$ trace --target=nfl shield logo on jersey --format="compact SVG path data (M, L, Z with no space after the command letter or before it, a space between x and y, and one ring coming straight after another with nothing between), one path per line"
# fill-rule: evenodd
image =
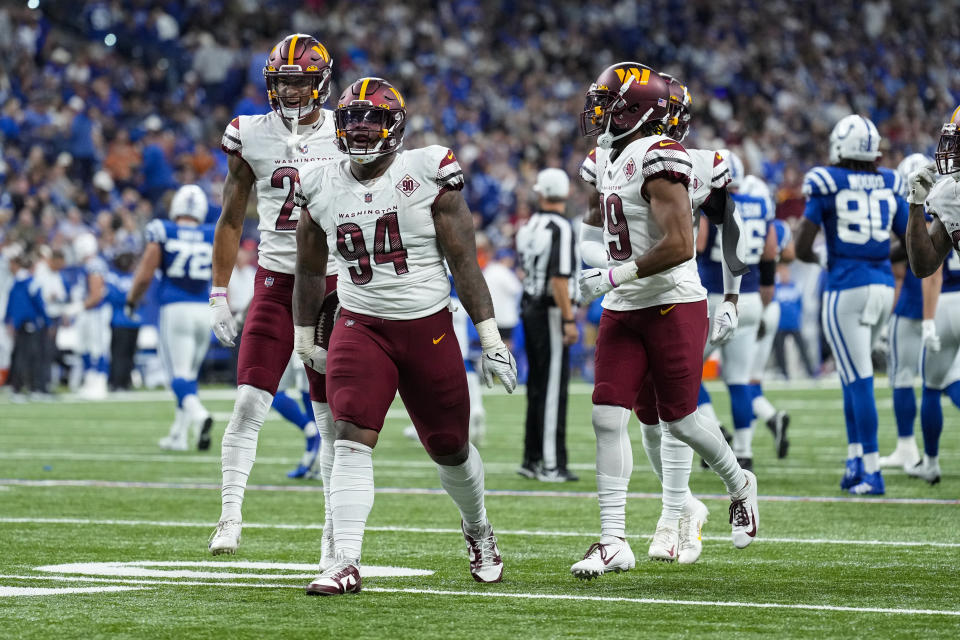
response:
M308 146L304 143L298 143L297 145L297 149L301 154L305 155L307 154L309 150Z
M407 173L396 186L397 189L406 196L410 196L415 191L419 188L420 184L412 177Z
M272 287L274 283L274 277L272 276L267 276L264 281L264 285L267 287Z
M632 157L624 167L624 172L628 180L633 177L636 171L636 166L635 162Z
M373 198L372 193L366 193L364 197L365 204L366 203L371 203Z

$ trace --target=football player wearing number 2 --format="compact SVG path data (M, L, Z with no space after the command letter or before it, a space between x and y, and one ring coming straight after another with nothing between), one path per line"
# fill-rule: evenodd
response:
M470 400L465 372L449 309L450 287L443 261L448 263L461 303L476 325L483 350L481 367L489 387L495 374L509 393L517 384L515 360L500 338L489 292L477 263L472 217L461 193L464 176L452 151L440 146L400 151L407 116L403 97L391 84L380 78L361 78L348 87L340 97L335 114L338 147L348 158L303 174L301 181L304 212L298 227L296 278L294 288L295 351L305 360L326 358L329 398L337 434L331 484L336 564L316 577L305 590L314 596L360 592L359 564L365 524L374 500L372 452L392 401L398 391L427 452L437 465L440 482L460 511L472 577L479 582L500 582L503 570L501 556L484 505L484 469L478 452L469 442ZM332 331L328 356L313 341L324 293L328 254L339 253L339 295L342 311Z
M697 417L697 403L702 373L702 356L708 333L707 297L695 265L694 216L690 191L693 173L692 158L679 142L663 134L670 121L668 82L649 68L634 62L623 62L606 69L589 89L580 125L584 136L596 135L599 148L610 151L605 161L597 164L596 185L601 201L603 244L608 250L607 268L584 270L579 283L585 302L606 294L596 346L592 420L597 442L597 477L602 536L570 570L581 579L633 568L635 559L625 539L624 505L633 461L626 423L641 391L651 382L656 400L656 414L648 420L661 423L665 439L674 438L700 454L722 478L731 497L732 540L737 547L747 547L757 534L758 518L756 477L740 467L716 424ZM656 528L673 534L664 556L675 557L687 488L689 457L678 486L664 491L664 502L677 498L680 503L663 514Z
M821 311L822 328L835 358L843 389L844 408L848 439L848 456L840 488L856 495L883 495L886 489L879 467L878 440L878 417L874 392L871 350L890 314L893 305L894 283L889 257L891 230L903 239L906 229L909 208L901 195L901 177L892 170L878 167L880 135L870 119L851 114L840 120L830 134L830 166L813 168L804 176L803 189L807 202L795 242L797 259L809 262L820 261L811 247L822 224L826 234L827 276Z
M330 93L332 59L324 46L312 36L294 33L277 44L269 54L263 71L272 111L266 115L240 116L228 124L220 146L229 155L228 174L223 187L223 211L217 225L213 251L213 279L210 300L214 333L223 345L232 346L238 333L227 300L227 287L235 262L251 187L256 187L260 237L258 266L253 297L244 327L238 362L238 390L233 412L222 440L222 508L219 522L207 548L215 555L236 552L241 532L241 509L246 484L255 459L258 435L293 350L292 301L296 246L296 227L301 211L293 199L301 172L337 159L332 112L321 108ZM329 490L329 472L333 457L332 424L319 362L315 368L306 368L318 431L321 437L320 468L324 486L326 518L322 542L322 564L333 559ZM326 285L328 292L336 288L335 275Z

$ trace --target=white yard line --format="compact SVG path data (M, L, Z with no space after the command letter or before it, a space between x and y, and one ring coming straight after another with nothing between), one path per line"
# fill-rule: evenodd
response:
M220 490L220 485L215 483L189 482L148 482L85 480L37 480L0 478L0 486L31 487L43 488L62 487L186 490ZM796 496L760 495L758 500L767 502L842 503L936 505L960 505L960 499L904 498L849 497L837 496ZM596 499L596 493L587 491L501 490L486 490L485 495L496 497L570 498ZM246 490L294 493L322 493L322 484L305 485L248 485ZM375 489L378 494L414 495L447 495L443 489L429 488L382 487ZM662 498L661 493L632 492L627 494L627 498L658 500ZM698 494L698 498L713 500L730 500L726 494Z
M363 590L370 593L404 594L490 598L594 602L699 607L723 607L820 611L855 613L877 613L899 615L960 616L959 610L913 609L904 609L881 607L861 607L812 604L735 601L708 601L618 597L538 593L516 593L497 591L463 591L408 588L368 587ZM302 585L255 583L241 583L204 581L138 580L84 578L69 576L33 576L0 574L0 579L5 579L125 584L135 584L142 587L161 585L264 588L286 588L302 590Z
M208 529L214 526L209 522L67 518L0 517L0 524L32 524L147 527L170 528L193 528ZM840 545L859 546L914 547L960 548L960 542L880 540L867 540L815 538L757 537L756 542L782 544ZM497 529L497 535L502 536L506 535L530 537L572 537L590 539L596 536L596 531L513 530ZM367 526L366 531L429 534L458 534L462 532L457 528L414 527L398 526ZM245 522L243 526L248 529L315 531L322 531L323 523L259 523ZM704 541L729 543L729 536L703 536ZM632 534L627 537L646 540L650 535Z

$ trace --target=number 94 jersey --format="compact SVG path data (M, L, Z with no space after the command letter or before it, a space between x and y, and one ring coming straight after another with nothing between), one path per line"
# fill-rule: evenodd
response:
M226 128L221 141L221 147L224 152L242 158L250 167L255 177L260 239L258 264L266 269L291 275L295 272L296 249L295 231L301 211L294 201L295 188L300 174L313 167L338 160L342 157L335 144L335 131L333 111L323 109L321 121L312 126L300 126L301 138L291 146L292 135L274 110L264 115L242 116L233 119Z
M162 250L162 258L160 267L161 279L158 291L158 304L163 305L181 302L194 302L207 303L209 294L212 274L212 247L215 229L215 225L181 226L170 220L154 219L145 228L146 242L157 243Z
M615 159L602 158L602 165L597 163L596 185L599 192L603 223L604 243L608 252L610 267L634 261L659 242L664 235L652 216L646 189L647 180L662 178L681 183L690 192L692 187L693 165L690 156L680 143L661 135L643 137L627 145ZM688 260L663 272L623 284L606 295L601 303L604 308L616 311L627 311L665 304L693 302L706 299L706 291L700 281L693 249ZM693 228L694 216L691 202L689 210L689 223Z
M824 227L828 261L826 290L841 290L874 284L895 285L889 259L891 230L901 237L905 235L908 213L908 205L901 195L902 179L896 172L882 167L875 172L858 171L832 166L812 168L806 175L803 184L803 192L807 200L804 216L809 220Z
M326 234L330 255L336 255L338 268L338 296L343 309L392 321L425 317L447 307L451 291L434 228L433 206L438 197L447 190L462 190L464 180L462 171L452 151L439 145L424 148L397 152L396 157L385 173L371 183L361 184L351 173L348 159L302 174L300 185L304 208Z

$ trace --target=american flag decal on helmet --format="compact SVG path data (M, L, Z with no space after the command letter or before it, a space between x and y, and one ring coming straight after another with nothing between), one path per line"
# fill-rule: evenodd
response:
M662 98L658 98L658 106L662 107L666 107L667 105L667 100L666 100Z

